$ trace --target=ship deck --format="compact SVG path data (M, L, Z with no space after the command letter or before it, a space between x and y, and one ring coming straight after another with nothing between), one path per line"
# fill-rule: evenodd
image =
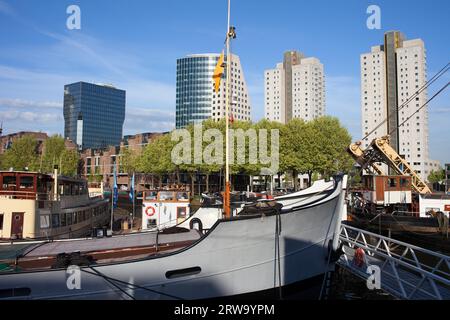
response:
M87 257L96 264L109 262L113 261L148 257L163 252L167 252L179 250L191 244L200 239L201 235L197 230L186 230L185 232L167 233L159 233L151 232L101 238L63 240L59 241L28 244L4 245L0 246L0 264L13 266L14 263L20 270L53 268L57 265L58 255L78 253L82 257Z

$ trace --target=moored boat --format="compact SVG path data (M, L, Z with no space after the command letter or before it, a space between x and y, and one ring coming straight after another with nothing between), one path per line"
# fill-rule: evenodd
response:
M285 209L282 204L276 201L259 202L235 217L219 220L208 233L184 247L175 249L168 252L146 253L142 256L129 257L125 260L117 258L100 259L96 261L87 257L83 261L83 253L78 252L78 259L71 259L72 263L78 262L80 287L71 286L69 282L70 274L65 267L56 265L47 269L43 268L16 271L12 268L7 272L0 274L0 297L7 299L168 299L200 299L242 295L258 292L264 292L295 284L323 275L333 269L334 263L332 252L337 250L340 225L344 208L346 177L334 179L331 189L327 184L326 189L311 193L305 192L296 199L291 196L290 203ZM171 235L173 244L181 236L186 237L186 233L176 233ZM103 241L111 241L116 238L107 238ZM77 251L80 246L71 244Z
M9 240L57 239L64 238L78 237L90 234L93 228L107 225L109 220L108 200L100 196L90 198L86 181L81 179L59 176L56 170L53 175L34 172L25 172L9 171L0 173L0 239Z

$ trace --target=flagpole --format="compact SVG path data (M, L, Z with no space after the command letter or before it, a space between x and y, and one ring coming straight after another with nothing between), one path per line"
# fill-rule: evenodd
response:
M113 171L113 184L111 190L111 233L113 233L114 214L114 204L115 206L114 200L115 196L116 172L116 164L114 164Z
M225 185L224 202L223 200L225 218L230 218L230 181L229 160L229 156L230 152L229 147L229 103L230 105L229 89L231 73L231 65L230 42L230 26L231 0L228 0L228 8L227 25L226 48L226 54L227 58L226 65L227 69L226 80L226 104L225 108L226 130L225 134L226 136L226 150L225 173Z
M111 234L113 231L113 224L114 208L114 190L113 188L115 187L112 187L111 190Z
M133 199L132 197L133 203L133 211L131 225L131 231L133 231L134 222L135 214L135 200L136 196L135 183L135 174L133 171L132 185L132 189L133 195L132 193Z

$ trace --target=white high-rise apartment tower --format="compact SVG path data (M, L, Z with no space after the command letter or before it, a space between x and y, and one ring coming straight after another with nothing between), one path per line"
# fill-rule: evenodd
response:
M321 116L325 115L325 86L323 66L317 58L305 58L303 54L295 51L289 51L284 54L284 59L283 63L278 63L275 69L265 70L265 118L272 121L277 121L285 124L294 118L300 118L309 121Z
M426 179L431 170L439 169L439 163L429 159L428 142L429 138L428 125L428 108L425 107L418 111L426 102L428 97L426 90L407 104L404 104L427 82L426 53L422 39L406 40L403 34L397 31L385 33L384 45L372 47L371 52L361 55L361 98L362 120L362 133L363 137L371 133L363 142L364 148L368 146L374 138L389 134L391 146L402 156L406 159L421 176Z
M225 104L226 106L225 88L226 80L222 79L218 94L214 91L213 80L213 74L220 56L219 54L194 54L177 60L176 126L178 128L182 128L192 123L198 123L210 118L218 120L225 116ZM232 55L231 76L231 82L230 86L232 101L230 110L235 120L251 121L251 113L250 100L244 75L238 55Z

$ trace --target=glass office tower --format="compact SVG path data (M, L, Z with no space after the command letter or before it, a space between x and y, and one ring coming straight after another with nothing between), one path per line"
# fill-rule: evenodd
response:
M126 91L117 89L110 85L99 85L83 82L78 82L64 86L64 106L65 136L78 144L80 149L94 148L92 149L102 148L113 145L119 145L123 134L123 127L125 116Z
M219 54L205 54L203 55L193 55L183 58L177 60L176 119L176 128L182 128L192 123L199 123L211 116L211 111L213 87L213 80L212 78L214 70L219 58Z
M221 119L225 116L226 101L225 94L225 82L226 75L223 75L219 90L216 94L213 83L213 74L220 56L219 54L194 54L177 60L177 70L176 115L176 128L183 128L190 124L199 123L209 118L217 121ZM231 54L231 75L230 98L232 98L230 112L235 120L246 121L251 121L251 112L250 101L244 75L239 56Z

